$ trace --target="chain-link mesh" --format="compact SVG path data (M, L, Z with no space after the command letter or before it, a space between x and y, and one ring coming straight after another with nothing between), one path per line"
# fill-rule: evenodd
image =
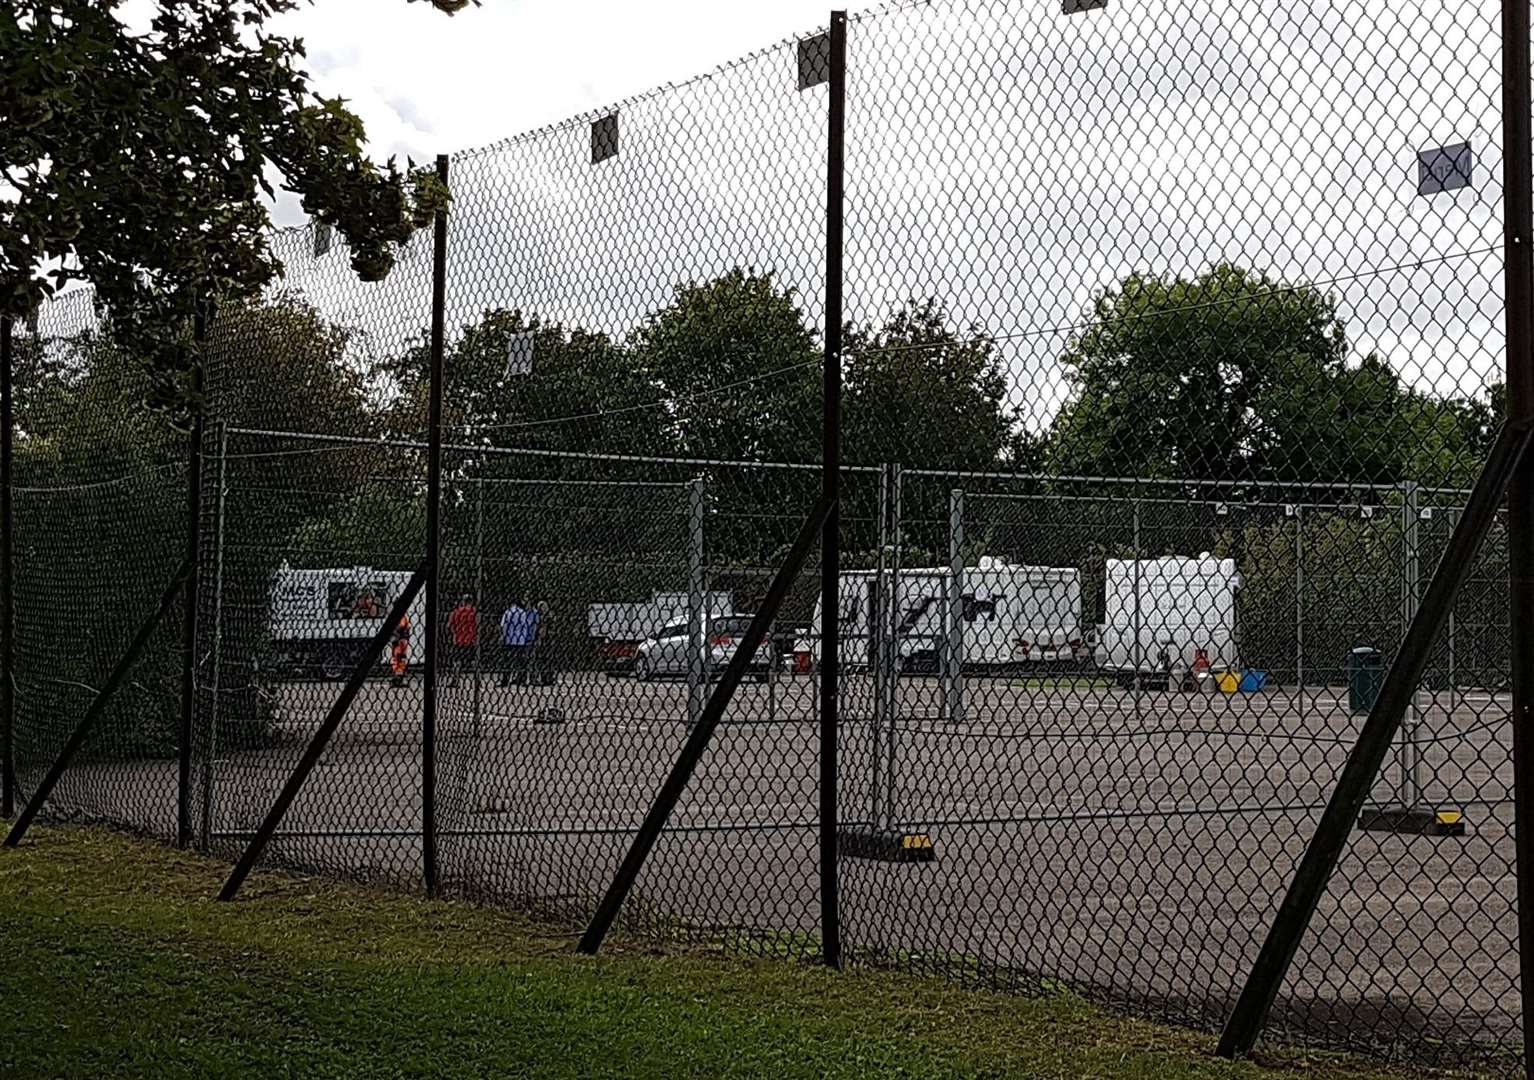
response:
M279 234L274 245L288 270L279 287L257 302L216 311L205 352L209 419L204 442L203 520L193 818L202 845L236 856L249 842L425 553L424 340L429 323L430 241L419 237L402 252L396 272L380 285L360 285L350 270L339 240L307 228ZM266 857L278 863L418 886L422 873L422 682L426 609L419 596L390 633L343 722L273 838Z
M1446 11L1309 1L1281 6L941 0L862 12L848 27L839 705L840 903L847 957L1035 993L1060 989L1206 1029L1223 1024L1448 542L1505 411L1499 8L1486 2ZM591 915L820 490L830 39L810 33L683 84L451 159L437 611L420 596L399 628L383 615L426 555L432 249L418 236L385 283L361 285L325 229L276 235L287 276L262 299L216 310L207 342L190 816L200 846L232 855L245 847L377 631L389 640L265 854L272 863L422 884L424 627L437 627L436 874L442 890L583 924ZM1485 542L1271 1016L1289 1036L1438 1062L1508 1062L1521 1051L1511 801L1507 530L1500 522ZM186 435L140 409L144 377L76 293L17 338L18 758L26 794L173 573L186 539ZM631 930L811 956L820 950L820 581L797 579L623 910ZM180 620L170 618L54 798L56 809L174 834Z
M32 325L18 328L12 358L15 392L14 527L16 750L18 800L27 799L82 718L140 626L169 585L186 548L187 437L162 416L144 410L149 378L135 356L126 355L103 333L90 289L60 294ZM173 617L156 634L54 792L50 806L55 814L114 822L166 839L176 838L179 694L178 623Z

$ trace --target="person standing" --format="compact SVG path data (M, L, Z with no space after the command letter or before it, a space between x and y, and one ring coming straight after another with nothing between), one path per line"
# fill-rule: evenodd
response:
M506 663L499 685L504 688L514 679L518 685L525 684L529 654L536 637L537 614L535 610L523 606L520 598L514 598L501 617L501 639L506 658Z
M391 653L392 685L396 687L404 686L408 663L411 628L409 616L407 614L402 616L394 631Z
M470 595L464 594L458 604L449 615L448 626L451 649L450 665L455 679L471 667L479 631L477 610Z

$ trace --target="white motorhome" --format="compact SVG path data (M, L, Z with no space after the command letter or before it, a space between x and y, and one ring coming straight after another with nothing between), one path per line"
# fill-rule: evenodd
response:
M294 569L284 563L274 575L270 604L270 632L277 663L283 670L333 679L345 678L412 576L408 571L379 570L367 567L307 569ZM412 627L407 661L413 666L424 662L425 600L422 589L406 611ZM380 656L379 665L387 665L390 651L385 647Z
M1171 556L1146 560L1109 560L1106 565L1105 622L1099 629L1096 655L1099 668L1116 673L1121 683L1154 680L1182 685L1195 670L1237 669L1240 665L1237 635L1236 595L1242 584L1234 560L1217 558L1206 553L1196 557Z
M1082 637L1080 576L1078 569L1019 565L983 556L975 567L965 568L960 586L963 660L965 668L999 667L1070 659L1086 655ZM896 657L902 670L935 671L944 646L946 609L951 577L950 568L903 568L894 576L898 617L895 627ZM893 577L889 571L859 570L840 574L840 632L843 664L865 667L869 662L871 644L889 631L874 620L890 619L889 609L879 598ZM823 612L817 600L809 633L796 645L800 668L818 660Z

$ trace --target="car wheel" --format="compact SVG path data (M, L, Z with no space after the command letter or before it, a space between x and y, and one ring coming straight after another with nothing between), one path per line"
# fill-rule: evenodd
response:
M633 677L640 681L651 681L654 677L655 673L653 660L646 654L641 654L635 658L633 669Z
M328 681L339 681L346 676L349 667L348 658L342 650L337 648L331 648L324 651L321 656L319 666L321 677Z

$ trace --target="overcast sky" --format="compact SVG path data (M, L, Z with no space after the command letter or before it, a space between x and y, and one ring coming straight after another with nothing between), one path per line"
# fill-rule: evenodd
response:
M1298 0L1209 5L1206 0L1110 0L1106 10L1063 16L1057 0L929 0L857 20L849 30L847 317L869 326L909 299L939 298L955 322L996 335L1016 400L1034 425L1046 424L1070 389L1059 360L1096 294L1132 272L1192 275L1225 260L1292 283L1314 282L1336 295L1356 358L1377 350L1411 382L1446 393L1473 393L1498 375L1502 352L1498 0ZM491 149L454 158L449 325L459 329L491 307L508 307L623 337L671 298L674 286L744 267L771 271L797 294L811 328L822 320L826 91L796 89L794 48L772 46L823 27L830 11L822 0L741 3L718 0L490 0L453 18L406 0L321 0L285 18L278 29L305 38L316 89L345 97L365 121L375 157ZM316 260L304 236L280 240L291 286L383 350L420 331L430 277L425 237L416 238L385 285L360 287L338 253ZM1428 197L1417 194L1418 150L1469 141L1476 161L1469 187ZM622 153L593 166L588 123L565 120L642 93L622 107ZM724 65L727 70L666 93L644 93ZM278 223L304 220L291 199L281 200Z
M275 29L305 40L314 87L323 94L343 96L365 122L373 155L430 159L438 153L470 149L606 105L661 84L687 79L767 45L826 25L831 7L826 0L772 0L762 3L733 0L487 0L450 18L424 3L401 0L317 0L277 22ZM294 200L281 200L276 217L281 225L304 219ZM869 4L853 2L842 5L853 12Z

